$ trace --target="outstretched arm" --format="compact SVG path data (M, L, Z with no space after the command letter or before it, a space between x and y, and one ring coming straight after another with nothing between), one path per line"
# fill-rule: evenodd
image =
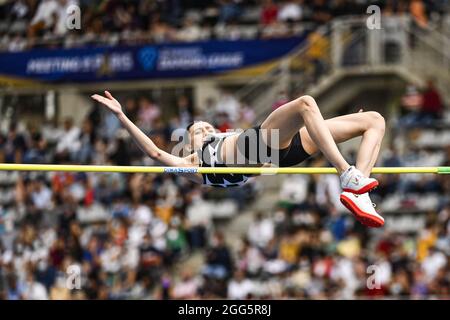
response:
M119 102L107 91L105 91L105 97L97 94L91 96L93 99L101 103L110 109L118 118L123 126L130 134L143 152L144 152L153 159L159 161L168 166L192 166L193 164L189 158L183 158L175 156L162 150L146 135L125 115Z

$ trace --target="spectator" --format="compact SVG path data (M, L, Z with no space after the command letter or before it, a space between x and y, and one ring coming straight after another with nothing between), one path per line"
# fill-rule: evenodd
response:
M207 249L206 254L206 264L203 273L207 276L212 278L221 279L225 279L229 277L232 271L232 265L231 254L229 249L225 242L223 234L218 231L213 237L211 246Z
M415 85L411 84L410 84L406 87L406 91L404 95L402 96L401 101L400 109L402 113L402 115L408 114L409 113L418 111L423 103L423 98L418 89Z
M78 0L59 0L59 5L57 13L57 21L55 21L54 29L54 33L58 36L64 36L69 30L67 27L67 22L69 19L69 14L73 13L73 11L68 9L70 9L74 5L79 7L79 3Z
M83 122L82 127L78 141L79 145L78 152L74 155L74 159L78 162L84 164L92 162L93 155L94 151L94 147L96 139L96 133L91 122L87 118Z
M333 17L365 13L364 1L326 0L305 1L301 0L266 1L262 3L237 0L206 1L202 2L194 1L182 2L178 0L153 2L145 0L138 0L124 4L117 1L104 1L99 5L95 2L72 0L57 0L25 1L3 1L0 5L0 20L8 22L9 28L0 39L0 50L21 51L31 47L70 48L101 44L112 45L118 44L139 45L145 40L157 43L177 41L193 41L216 38L233 40L248 37L260 37L264 38L283 37L293 34L302 34L304 30L303 25L297 22L311 20L317 24L325 24ZM387 1L383 7L383 15L401 15L409 11L414 18L417 26L426 27L430 22L439 21L444 16L449 3L443 0L434 2L418 1ZM82 7L84 28L72 32L65 25L69 18L67 9L74 4ZM259 21L261 27L248 32L241 26ZM198 8L205 9L199 13ZM259 19L255 17L259 13Z
M33 36L39 31L52 29L55 34L60 36L65 34L68 30L66 26L66 22L68 18L68 8L73 5L78 5L78 1L74 0L42 0L37 9L36 13L31 22L31 25L29 30L29 34Z
M284 1L282 4L280 9L278 13L278 20L280 21L287 22L291 22L298 21L302 19L302 8L300 5L298 0L291 0L287 1Z
M217 103L215 99L211 97L207 98L204 104L204 108L203 115L206 121L212 124L215 124L216 111L215 107L216 108Z
M216 112L219 113L226 114L232 123L234 123L238 120L240 109L240 105L238 100L228 91L227 90L223 90L222 94L216 105Z
M136 100L132 97L128 97L125 99L124 106L124 111L127 116L133 123L137 121L138 113L138 108Z
M35 280L34 275L30 272L27 277L27 279L24 285L23 294L23 298L27 300L47 300L48 296L46 288L40 283Z
M260 22L263 25L269 25L273 23L277 20L278 16L278 7L274 2L273 0L265 0L261 11Z
M202 31L199 25L192 20L192 18L186 17L184 21L181 29L177 34L177 39L180 41L187 42L191 42L200 40L202 36Z
M39 3L36 13L32 19L30 24L29 35L33 36L41 30L45 29L49 29L55 24L54 17L58 14L59 8L59 4L57 0L44 0Z
M178 98L177 102L178 108L178 119L180 119L180 124L181 128L185 128L189 125L188 124L192 122L192 106L189 101L188 97L184 95L182 95Z
M181 225L181 220L179 216L175 216L171 218L170 224L168 230L166 234L166 241L167 249L169 257L171 263L179 259L187 253L187 245L188 247L186 235L184 228Z
M141 97L139 100L138 124L141 129L145 131L149 131L153 129L154 123L159 117L161 112L159 107L150 99L146 97Z
M10 39L6 39L6 45L7 51L12 52L17 52L24 51L28 46L27 40L22 37L23 36L17 35L14 36Z
M291 30L287 24L279 21L277 19L277 21L267 26L263 29L261 34L261 38L265 39L278 38L286 37L290 35L290 30Z
M254 220L249 226L248 231L248 239L252 245L262 248L266 246L274 237L274 229L273 220L263 217L262 213L256 213Z
M52 193L50 189L41 181L36 181L33 186L31 196L32 201L35 208L39 210L47 209L51 208L52 203L51 201L52 197Z
M78 138L80 134L80 129L74 125L72 118L69 117L64 120L64 131L59 139L59 141L56 147L56 153L57 153L56 157L60 159L66 159L70 157L75 155L76 152L78 152L79 148Z
M6 138L0 145L3 154L6 162L10 162L21 163L25 152L26 152L26 143L25 139L22 134L18 133L17 124L12 123L9 128L8 134Z
M423 94L423 101L421 111L421 121L427 122L431 120L431 121L441 119L443 114L443 104L441 96L434 84L433 80L428 80L427 87Z
M12 6L10 14L11 14L11 18L14 20L22 20L27 18L31 18L31 16L33 9L34 9L32 4L28 1L22 0L18 0L20 1L15 1Z
M186 220L187 230L190 246L194 249L203 248L206 244L206 240L207 232L211 225L212 221L211 213L212 209L209 203L200 197L198 193L190 196L193 197L190 203L186 209Z
M110 112L109 112L104 115L104 122L103 120L104 129L101 131L104 133L103 136L105 138L109 141L113 139L116 135L121 126L120 122L118 118L114 113ZM130 106L130 100L126 100L124 110L128 117L130 117L134 118L136 114L133 114L133 108L132 101ZM95 139L95 136L91 137Z
M27 150L24 155L24 162L27 163L32 163L43 164L48 162L47 151L48 146L47 145L47 141L43 138L42 134L39 133L34 135L31 138L31 144L29 148Z
M158 275L158 268L163 265L164 261L164 253L160 250L154 245L153 240L150 234L146 234L144 237L144 240L139 249L140 251L140 272L143 276L150 277L150 279L155 279Z
M335 208L339 208L339 211L343 211L343 207L338 199L341 192L340 182L337 176L329 175L324 175L319 177L316 186L316 200L319 205L326 205L331 204Z
M235 0L220 0L219 3L219 22L226 23L230 22L238 18L241 14L241 9L239 5L239 1Z
M328 39L319 31L313 31L308 34L308 39L309 47L306 53L306 58L307 62L311 64L313 68L313 77L312 81L316 84L320 77L326 73L329 63L330 45Z
M176 39L175 32L175 30L169 25L161 19L160 15L156 14L151 17L151 20L148 27L148 32L149 36L153 39L154 42L158 43L170 41Z
M416 24L418 26L421 28L426 28L428 24L428 18L426 12L426 8L424 3L423 0L411 0L410 2L409 9L412 16L413 17Z
M246 279L243 272L239 270L235 272L233 279L229 282L228 287L228 299L239 300L247 299L252 293L253 289L253 283L250 279Z
M275 110L285 104L289 102L289 99L286 91L285 90L281 90L278 94L277 100L276 100L272 106L272 110Z
M447 258L444 253L441 252L432 248L429 253L427 257L423 260L422 265L422 267L425 273L425 276L427 279L429 281L437 276L439 271L447 265Z
M399 121L402 124L407 126L428 125L432 124L433 122L442 118L444 108L441 96L434 84L433 80L429 80L425 90L421 95L414 86L410 85L407 88L406 94L402 98L401 110L404 115Z
M319 24L324 24L328 22L332 18L331 14L331 10L325 0L314 0L313 2L312 9L313 15L312 17L313 21Z
M357 5L354 1L342 0L335 0L334 2L333 0L332 11L332 16L334 17L338 17L346 15L353 15L363 12L359 10ZM388 0L387 5L393 2ZM386 9L385 7L382 12L385 13Z
M306 200L308 193L308 184L310 183L310 179L308 176L296 175L289 175L283 182L282 186L281 186L279 195L280 201L284 201L293 204L298 204L303 202Z
M176 283L173 289L173 299L194 299L197 297L198 291L200 288L200 280L194 276L190 270L183 270L181 276L181 281Z
M21 300L25 298L24 288L23 287L18 281L17 277L13 275L12 275L8 277L7 282L7 288L6 299L9 300Z
M239 119L241 119L239 126L239 128L245 129L246 128L251 128L254 123L256 116L254 108L253 108L244 102L242 100L240 103L241 106Z

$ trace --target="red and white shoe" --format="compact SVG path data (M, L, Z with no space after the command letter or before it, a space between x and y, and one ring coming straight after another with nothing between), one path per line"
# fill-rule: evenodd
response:
M357 195L350 192L343 192L340 196L340 200L343 205L352 213L359 222L366 226L376 228L382 227L384 224L384 218L378 214L375 210L374 205L371 200L367 193L361 195Z
M344 172L340 177L341 185L342 189L346 192L350 192L356 194L363 194L371 191L378 186L378 181L372 178L368 178L363 175L360 170L357 169L353 166L352 166Z

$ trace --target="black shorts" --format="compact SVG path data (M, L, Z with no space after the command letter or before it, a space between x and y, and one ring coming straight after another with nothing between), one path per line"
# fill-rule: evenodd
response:
M239 135L237 142L238 150L245 158L249 162L245 164L252 164L271 163L281 167L291 167L297 165L312 156L304 150L299 131L293 138L290 145L286 148L280 150L278 149L272 149L271 147L267 146L263 139L260 126L261 125L245 130ZM266 148L266 153L260 152L260 148Z

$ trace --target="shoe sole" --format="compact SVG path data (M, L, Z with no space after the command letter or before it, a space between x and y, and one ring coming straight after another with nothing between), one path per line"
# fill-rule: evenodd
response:
M375 216L372 215L364 212L358 208L358 206L354 204L354 202L344 195L341 195L340 198L341 203L351 212L360 223L366 226L374 228L379 228L383 226L384 226L384 221Z
M355 194L363 194L372 191L377 188L379 184L378 181L374 181L369 184L365 185L365 186L358 190L351 189L347 188L343 188L343 191L348 192Z

